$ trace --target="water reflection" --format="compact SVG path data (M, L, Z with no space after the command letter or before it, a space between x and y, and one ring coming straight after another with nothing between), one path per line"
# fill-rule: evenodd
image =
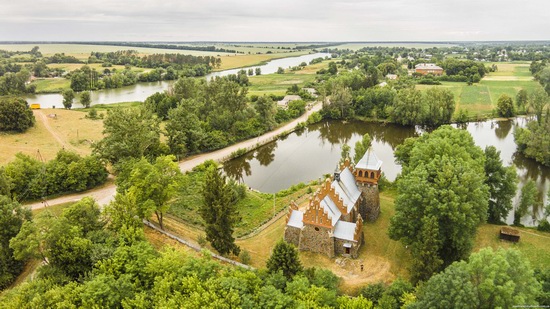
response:
M340 157L341 146L346 143L353 149L355 144L365 133L369 133L373 140L373 148L380 159L384 162L382 169L388 179L393 181L401 170L400 166L395 163L394 149L407 138L417 136L423 132L422 128L403 127L398 125L377 123L325 121L311 126L302 131L293 133L274 142L261 147L254 152L226 163L224 167L228 175L260 191L272 193L287 188L296 183L314 180L333 171ZM476 144L483 149L491 144L500 151L503 163L508 166L513 164L516 168L519 180L518 193L515 198L515 205L519 202L520 190L529 179L535 181L539 190L540 203L521 222L527 225L534 225L541 218L550 185L550 168L543 166L517 153L513 135L514 128L526 126L527 118L517 118L513 120L499 121L494 120L472 123L463 126L473 137ZM511 211L507 222L513 222L513 211Z

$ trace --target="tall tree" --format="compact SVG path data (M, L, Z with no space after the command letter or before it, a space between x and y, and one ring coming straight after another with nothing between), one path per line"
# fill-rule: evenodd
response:
M516 96L516 107L519 113L520 112L524 112L528 104L529 99L529 95L527 91L526 90L522 88L523 89L519 90Z
M497 104L497 111L499 116L502 117L513 117L515 114L515 110L512 98L506 94L502 94L498 99Z
M420 239L418 243L412 249L414 258L411 267L411 282L416 283L422 281L427 281L432 275L440 270L443 262L439 255L439 252L441 248L441 243L439 235L439 230L437 217L432 216L422 218L422 225Z
M274 117L277 111L275 104L271 98L264 95L258 98L256 102L255 108L262 121L264 127L268 130L272 129L276 123Z
M168 140L167 142L171 152L179 158L191 153L195 153L202 150L202 143L206 136L206 135L202 127L202 124L192 107L194 104L184 99L176 108L172 109L168 112L168 120L165 127L166 133Z
M542 114L545 108L549 101L549 96L543 89L537 88L531 94L529 100L529 105L531 109L532 109L536 116L537 120L537 121L540 125L542 121Z
M125 186L129 188L127 194L133 197L137 206L142 211L138 211L142 219L148 219L154 212L161 228L164 229L163 220L163 216L169 208L169 202L174 196L178 180L181 173L177 164L174 156L161 156L156 159L154 164L149 163L144 157L138 161L133 167L126 185Z
M238 214L235 203L232 200L233 193L226 179L215 166L210 166L206 172L204 186L202 191L203 199L203 204L199 211L206 225L206 238L219 253L224 255L232 252L235 255L239 255L240 249L235 243L233 235L234 226L238 219Z
M422 92L413 88L407 88L398 92L397 98L391 110L390 115L391 119L396 122L403 125L413 125L423 123L426 117L428 111L428 107L422 96Z
M356 142L354 152L355 150L354 158L354 162L357 164L371 146L372 139L368 133L364 134L361 141Z
M66 110L67 109L71 109L72 107L73 101L75 97L75 94L73 90L71 89L67 89L69 90L65 90L62 92L62 96L63 100L62 103Z
M540 202L538 199L538 192L536 184L533 180L529 180L521 189L520 201L518 206L514 214L514 225L521 225L521 218L528 212L529 208L533 208L536 204Z
M494 146L489 146L485 148L485 165L486 183L489 189L488 218L488 222L497 224L505 220L509 212L513 208L512 199L515 195L518 183L516 171L513 166L508 167L504 167L500 158L500 151L497 151Z
M31 214L30 210L22 206L17 202L4 195L0 195L0 226L2 227L0 230L0 290L2 290L14 281L16 277L23 269L24 261L20 261L14 258L13 250L9 246L10 240L18 234L24 222L31 220Z
M471 255L468 261L455 262L442 272L432 277L420 290L418 294L418 300L412 308L510 308L527 304L534 305L541 289L540 283L535 279L534 273L527 260L515 249L493 251L491 248L485 248L476 253Z
M271 273L275 273L281 271L286 278L290 279L299 272L303 269L300 261L298 256L298 252L296 248L291 244L281 240L275 246L270 257L266 263L267 270Z
M90 92L86 91L85 91L80 94L80 102L85 108L89 108L91 103L91 99Z
M396 213L391 219L389 231L390 237L412 247L413 255L423 244L423 231L429 231L424 225L428 223L422 218L433 217L437 222L438 232L429 232L438 235L439 248L438 255L445 266L468 255L472 247L478 225L486 221L487 213L488 189L485 180L483 151L477 146L468 132L447 126L443 126L431 133L426 133L414 140L405 142L405 147L399 147L395 157L403 164L403 171L397 183L398 193L395 203Z
M437 88L433 88L429 88L424 94L424 101L426 102L428 110L427 112L426 123L432 126L438 126L444 124L450 123L452 117L454 113L456 104L453 94L449 89Z
M116 108L107 111L107 116L104 121L104 128L103 133L105 137L99 142L94 145L94 152L98 154L101 158L105 159L113 164L115 164L124 158L140 158L144 156L149 158L157 156L160 151L160 121L149 111L143 108L133 109L126 109Z

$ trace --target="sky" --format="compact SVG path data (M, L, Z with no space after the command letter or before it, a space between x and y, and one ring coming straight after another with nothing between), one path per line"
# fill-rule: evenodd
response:
M498 40L550 40L550 0L464 0L460 1L446 0L235 0L226 1L222 0L0 0L0 41L248 41L276 42L373 41L475 41Z

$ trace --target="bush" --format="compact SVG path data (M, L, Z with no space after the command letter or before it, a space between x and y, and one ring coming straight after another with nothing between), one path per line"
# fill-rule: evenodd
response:
M246 250L242 250L239 256L240 262L246 265L249 265L251 261L251 257L248 251Z
M9 97L0 98L0 131L14 131L23 132L33 126L35 122L35 118L26 101L20 98Z
M540 221L538 227L537 225L537 230L540 231L546 232L550 232L550 223L546 220L548 219L544 219Z

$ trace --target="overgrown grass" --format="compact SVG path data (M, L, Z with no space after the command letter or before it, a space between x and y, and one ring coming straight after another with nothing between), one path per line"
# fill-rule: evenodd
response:
M235 236L239 237L251 233L252 231L268 221L276 214L287 207L291 202L308 193L309 186L304 184L294 186L276 195L258 192L253 190L246 190L246 196L237 203L237 208L239 212L240 218L235 227ZM199 210L202 204L202 190L204 183L204 172L199 172L196 171L185 174L180 184L178 198L170 207L168 214L182 221L198 227L203 227L204 223L199 213Z

